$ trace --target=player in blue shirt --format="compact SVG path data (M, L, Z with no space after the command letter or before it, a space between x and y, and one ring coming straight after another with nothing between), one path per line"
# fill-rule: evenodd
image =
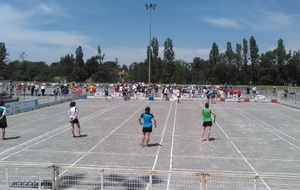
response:
M150 107L146 107L145 109L145 113L142 114L139 119L139 122L142 127L142 141L140 145L143 146L148 146L150 139L150 134L152 131L152 127L154 123L154 127L156 128L156 122L157 122L155 117L150 112ZM143 143L145 142L146 144Z

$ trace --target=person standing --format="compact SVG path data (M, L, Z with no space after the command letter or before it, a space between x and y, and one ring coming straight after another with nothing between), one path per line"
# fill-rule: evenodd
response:
M164 96L166 101L169 101L169 90L167 86L165 86L164 90L163 94L164 92Z
M142 131L141 146L149 146L150 137L150 133L152 132L153 123L155 128L157 127L157 121L153 114L150 113L150 107L146 107L145 109L145 113L142 114L139 119L139 122L142 127Z
M237 92L238 98L238 102L240 102L242 94L240 87Z
M42 83L40 89L41 87L42 96L45 96L45 88L46 88L45 84Z
M106 101L109 93L108 90L108 85L105 85L104 88L104 90L105 99Z
M68 110L69 122L71 123L72 129L72 133L73 137L81 137L80 128L80 124L78 119L78 115L79 111L77 107L76 108L76 104L73 100L71 103L70 101L70 109ZM79 135L77 136L75 135L74 130L75 125L76 125L78 129L78 133Z
M37 95L38 97L39 93L40 86L38 82L36 82L35 84L34 91L36 97Z
M209 109L209 104L207 101L205 104L205 108L202 110L203 122L202 132L200 137L199 138L200 141L206 140L204 139L203 138L203 137L205 133L205 132L207 128L207 141L210 141L210 137L212 122L212 114L214 117L214 122L216 122L216 114L212 112L210 108Z
M2 100L0 100L0 127L2 130L2 140L5 140L5 135L7 126L6 113L6 108L4 106L4 101Z
M35 81L33 82L31 82L30 85L31 96L35 95L34 94L35 88Z
M59 87L57 87L57 88L53 90L53 93L55 97L55 102L57 99L57 97L60 93Z

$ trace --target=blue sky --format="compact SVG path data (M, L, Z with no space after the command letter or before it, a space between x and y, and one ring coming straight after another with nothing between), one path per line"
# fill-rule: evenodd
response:
M150 11L146 9L145 4L153 3L157 6L151 13L152 37L157 37L160 48L160 56L163 57L163 44L168 37L174 42L175 59L191 62L195 57L208 58L213 42L217 42L220 52L225 52L227 41L231 42L234 50L236 42L242 44L243 37L249 41L251 36L255 37L260 53L276 48L278 39L282 38L287 50L300 50L300 0L150 0L25 0L0 0L0 42L5 42L6 48L10 55L9 60L18 60L22 51L26 53L25 59L31 61L44 61L48 64L58 61L67 54L74 54L77 47L82 46L85 60L97 54L98 44L105 55L104 61L112 61L118 58L120 65L144 61L146 57L146 48L149 43L150 31Z

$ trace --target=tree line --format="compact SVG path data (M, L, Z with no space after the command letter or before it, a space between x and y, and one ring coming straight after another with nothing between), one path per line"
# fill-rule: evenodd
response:
M41 81L56 82L62 79L69 81L86 82L108 82L113 83L118 82L148 82L149 61L149 56L151 56L151 83L158 83L198 84L217 84L226 83L237 85L246 85L250 84L257 85L285 85L291 83L300 84L300 51L287 51L282 39L278 40L276 48L263 53L259 53L258 44L252 35L249 41L244 38L241 44L237 43L233 49L231 42L227 42L226 52L220 53L218 46L214 41L209 54L209 58L205 60L199 57L195 57L192 62L175 59L175 53L173 49L173 41L169 38L163 43L164 49L163 56L159 57L159 46L157 38L153 37L150 44L146 49L144 61L129 64L120 66L117 58L113 61L104 61L105 55L98 45L98 53L85 61L83 59L84 54L81 45L76 49L75 54L68 54L60 58L60 62L54 62L49 65L44 62L33 62L22 59L12 61L8 60L9 54L6 49L4 42L0 42L0 77L15 81L30 81L34 80ZM119 76L117 75L118 71L125 71L127 74L120 80Z

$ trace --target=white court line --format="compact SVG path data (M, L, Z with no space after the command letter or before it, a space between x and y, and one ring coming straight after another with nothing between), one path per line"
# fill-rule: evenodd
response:
M166 132L167 125L170 115L172 106L174 101L171 101L171 102L168 113L167 117L165 121L164 128L163 126L163 131L161 137L161 139L159 143L161 146L165 135L165 130ZM155 169L157 162L161 147L160 145L157 150L155 159L153 164L152 171L155 170ZM147 186L146 190L148 190L150 185L150 183L148 183Z
M8 128L9 130L20 127L21 126L27 125L32 123L46 119L57 116L57 115L61 115L63 113L67 113L65 112L61 112L51 115L49 115L45 117L44 117L34 120L24 123L23 123L19 125L15 125L11 127Z
M268 131L280 139L286 142L297 149L300 150L300 147L299 147L286 139L277 134L273 131L265 127L261 124L257 122L258 121L278 132L290 138L299 143L300 143L300 141L299 141L293 137L275 128L261 120L260 120L245 112L237 108L230 106L228 107L230 107L236 112L248 119L255 123L262 128ZM244 112L246 114L243 114ZM243 113L241 113L242 111ZM255 119L256 121L254 121Z
M9 130L22 126L30 124L35 122L40 121L44 119L47 119L53 117L57 117L55 116L60 115L65 113L65 114L68 112L64 111L62 112L60 112L55 114L49 115L45 117L36 119L25 123L23 123L19 125L15 125L8 128L8 130ZM59 106L57 105L53 105L55 106L47 107L38 109L30 111L20 113L13 115L7 116L9 117L16 116L22 114L31 113L32 115L32 112L38 112L36 111L40 112L41 110L41 109L45 110L43 109L48 109L52 108L56 106ZM81 108L84 107L89 107L85 105L84 106L80 106ZM106 107L105 109L107 109Z
M175 108L174 119L173 126L172 135L172 139L170 153L170 160L169 171L172 171L173 165L173 157L174 143L175 131L176 127L177 113L177 105L179 104L176 104ZM170 186L171 174L168 174L167 189L168 190L170 189Z
M44 134L36 137L27 141L23 143L6 150L0 153L0 155L1 155L12 150L22 146L25 145L26 145L38 139L43 138L48 135L52 133L56 133L53 135L49 137L51 138L61 133L56 131L64 130L62 132L68 131L70 127L70 124L67 124ZM125 104L123 103L114 106L108 109L104 109L97 112L91 114L81 119L81 123L83 123L98 116L119 106L120 105ZM44 142L44 140L40 140L34 144L26 147L20 150L16 152L19 153L33 146L42 142ZM11 156L17 154L15 153L12 154L6 157L1 159L0 161L1 161ZM48 139L50 138L45 138Z
M259 107L259 109L265 109L271 111L273 113L279 114L279 115L295 121L300 122L300 120L298 119L293 118L287 115L284 115L281 111L280 114L277 110L276 112L273 110L272 109L263 107L256 104L253 106ZM299 113L299 110L294 108L288 107L289 108L295 110L293 111L298 111Z
M243 159L253 171L256 175L260 175L258 173L255 169L246 158L242 153L237 147L231 139L223 129L218 123L219 122L215 122L216 126L217 125L224 135L225 135L232 145L240 155ZM270 190L270 188L264 180L264 179L261 178L262 181L267 188L268 189ZM200 103L203 108L203 105L200 101Z
M172 105L173 105L173 101L172 101L170 106L169 109L168 113L164 126L160 142L158 143L161 145L162 145L163 140L164 138L167 125L167 123L169 119L171 111ZM161 146L159 146L157 151L156 155L152 169L153 170L155 169L157 162L161 147Z
M194 155L189 156L181 155L177 155L177 157L188 158L196 158L209 159L213 159L217 160L219 159L224 160L222 159L227 160L227 159L230 160L243 160L243 158L233 157L222 157L206 156L192 156ZM255 158L249 158L249 157L245 159L249 160L264 161L278 161L282 162L283 161L292 162L296 162L300 161L300 159L267 159L263 158L265 159Z
M230 142L233 146L243 159L248 165L255 173L257 175L259 175L257 171L255 169L249 162L237 147L233 142L231 139L223 129L216 121L215 123L220 129ZM269 190L270 190L270 188L264 180L264 179L261 178L262 181Z
M134 113L118 126L107 135L103 138L96 144L83 155L72 164L69 166L72 167L75 165L87 155L93 150L101 143L111 135L117 130L125 123L128 121L134 116L143 108L148 104L149 104L149 100L145 105L142 106ZM68 169L66 169L66 170L62 172L59 176L59 177L63 175L64 173L68 171Z

